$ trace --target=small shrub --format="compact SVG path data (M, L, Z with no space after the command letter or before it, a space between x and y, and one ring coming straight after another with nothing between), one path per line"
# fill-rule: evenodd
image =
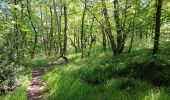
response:
M15 69L14 65L15 67L14 63L8 63L4 61L4 62L0 64L0 94L2 94L8 91L10 91L14 89L15 77Z

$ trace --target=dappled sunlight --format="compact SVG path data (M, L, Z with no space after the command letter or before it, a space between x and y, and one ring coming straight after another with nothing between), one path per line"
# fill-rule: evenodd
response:
M166 39L165 42L170 42L170 39Z
M151 89L153 90L150 90L148 95L147 95L142 99L147 100L160 100L160 98L159 98L161 93L159 92L161 91L157 90Z
M59 78L59 75L56 73L52 73L54 72L50 73L46 74L47 75L43 78L47 79L48 82L51 83L55 81L57 80L55 79ZM55 76L55 78L54 78L50 76Z
M169 0L12 0L0 0L0 100L83 100L170 100L170 15L170 4Z

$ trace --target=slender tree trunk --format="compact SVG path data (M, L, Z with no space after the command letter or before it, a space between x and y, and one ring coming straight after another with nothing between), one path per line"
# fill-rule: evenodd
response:
M30 21L30 22L35 34L34 40L34 44L31 55L31 58L34 58L35 56L35 50L38 40L38 32L37 32L32 19L30 10L29 5L29 0L27 0L27 7L28 17Z
M156 62L156 55L158 54L159 42L160 34L161 20L161 12L163 0L156 0L157 2L156 6L157 4L156 11L156 20L155 33L154 42L153 53L152 57L153 55L154 62Z
M63 53L64 57L67 53L67 30L68 28L67 23L68 23L67 20L68 22L67 17L67 8L65 4L64 6L64 40Z
M128 53L130 53L132 48L134 37L134 21L133 23L133 30L131 35L131 39L129 48Z
M21 29L22 27L22 25L20 25L20 30L19 30L22 35L23 33L22 38L20 44L20 46L22 49L26 46L24 43L26 40L26 38L27 32L26 32ZM24 3L23 5L22 0L19 0L21 7L21 14L20 12L21 16L21 23L24 24L25 24L25 21L23 20L24 18ZM23 59L25 57L24 54L25 54L24 50L22 50L22 55L20 55Z
M81 46L80 37L78 34L77 41L77 45L80 51L81 49L79 48L81 48L80 44Z
M41 17L41 29L43 42L45 55L47 55L46 40L45 41L44 30L44 25L42 12L42 5L40 3L40 7Z
M133 31L132 29L131 40L130 45L128 51L128 53L130 53L132 49L134 39L135 31L135 27L134 29L135 25L135 21L137 13L136 9L135 12L133 19L132 25L133 29L132 27Z
M50 37L49 32L48 28L49 30L48 25L49 27L48 21L47 23L48 18L46 17L47 20L45 21L45 25L46 29L45 27L46 31L46 39L45 37L46 42L47 54L48 56L49 54L49 43Z
M106 47L107 43L106 36L105 29L102 29L102 38L103 36L102 43L103 49L105 52L107 48Z
M106 6L105 1L106 0L101 0L102 2L103 13L105 18L106 28L107 29L105 29L110 41L111 46L113 54L117 54L117 51L116 46L114 40L114 36L113 38L112 32L111 25L109 21L109 18Z
M57 48L59 51L60 53L61 49L60 47L61 43L61 40L59 34L60 36L60 30L59 19L56 6L56 2L57 1L53 0L53 7L55 16L56 28L58 32L58 38L57 39L59 40L56 40L56 44ZM56 36L57 36L57 35L56 34ZM56 49L56 48L55 47L55 49Z
M123 36L121 42L121 44L119 48L119 53L121 54L123 52L125 44L126 37L128 32L129 32L128 28L126 28L127 12L128 6L128 0L124 1L126 2L125 6L124 15L123 28ZM119 4L118 3L118 5L119 5ZM118 11L119 11L119 10L118 9ZM130 28L130 25L129 26Z
M118 0L114 0L114 17L116 25L117 37L117 48L119 53L122 53L120 51L123 38L121 27L120 20L119 15L120 17L119 12L119 7Z
M50 26L51 24L50 31L50 53L48 54L51 54L53 43L53 18L52 7L48 8L50 9L50 14L51 16L50 21L51 19Z
M16 58L13 60L18 61L19 59L19 51L18 53L19 45L19 31L18 27L19 29L18 25L18 21L17 12L17 8L14 8L14 20L16 23L14 25L14 31L15 35L14 42L14 47L16 51L15 50L16 54ZM14 5L17 5L17 0L14 0Z
M15 42L13 43L17 43L18 39L18 34L19 36L18 31L18 24L17 19L18 21L17 14L17 8L14 8L14 22L15 20L16 24L14 24L14 32L16 37L15 38ZM17 0L14 0L14 5L17 5Z
M84 23L86 11L86 6L87 8L86 1L88 0L85 0L84 7L84 9L82 19L81 32L81 52L82 54L81 56L83 59L84 55Z
M90 29L90 42L89 47L88 56L90 56L90 52L94 41L93 37L94 39L93 34L93 29L94 21L95 17L94 19L93 17L92 22Z
M71 44L74 48L76 53L78 52L78 48L76 44L76 35L75 26L74 28L73 41L72 38L70 38Z
M73 39L74 37L73 41L75 50L75 52L78 52L76 44L76 35L75 26L74 29L74 36Z
M62 7L60 8L61 16L60 14L59 19L58 32L58 38L60 51L60 54L61 56L63 51L62 46L61 33L62 29L61 23L62 21Z

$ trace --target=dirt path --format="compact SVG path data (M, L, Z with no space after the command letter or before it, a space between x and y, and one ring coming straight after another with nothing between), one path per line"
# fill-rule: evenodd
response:
M30 82L30 84L27 90L28 92L28 100L44 100L43 96L42 95L43 89L44 91L45 85L44 83L41 79L41 78L45 71L46 72L49 68L54 67L54 65L60 64L60 63L64 61L64 60L63 58L59 58L59 59L53 62L52 62L41 68L36 69L33 71L32 78Z

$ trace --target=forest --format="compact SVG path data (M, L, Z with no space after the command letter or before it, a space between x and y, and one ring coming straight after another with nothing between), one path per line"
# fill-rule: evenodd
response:
M0 100L169 100L170 98L170 0L0 0Z

